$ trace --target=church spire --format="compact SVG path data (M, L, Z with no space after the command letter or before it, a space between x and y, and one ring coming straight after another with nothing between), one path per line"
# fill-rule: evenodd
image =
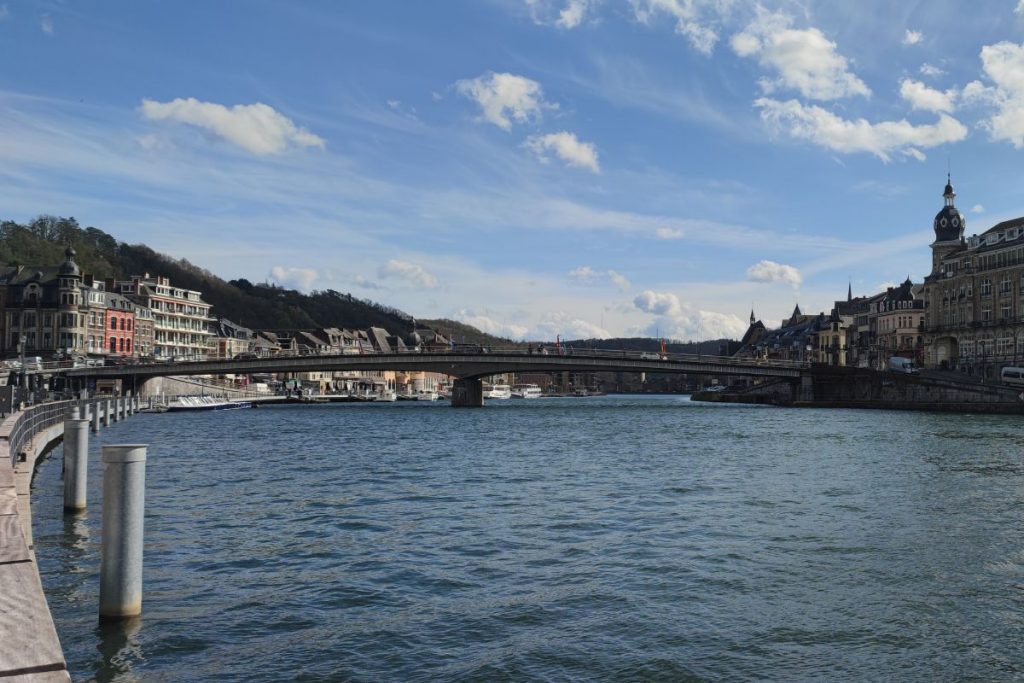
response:
M751 309L750 318L750 324L753 325L756 321L755 313L754 312L753 308Z
M852 283L851 281L848 285L848 295L847 302L851 302L852 300Z

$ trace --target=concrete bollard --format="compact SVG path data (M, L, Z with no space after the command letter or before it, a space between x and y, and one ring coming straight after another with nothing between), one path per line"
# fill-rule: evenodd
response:
M101 410L99 402L94 402L90 412L91 414L92 432L97 433L99 432L100 424L100 412Z
M113 398L110 403L112 416L112 421L116 423L116 422L120 421L120 398Z
M102 554L100 575L100 620L106 620L138 616L142 610L143 526L144 516L146 445L110 445L103 447L103 461L105 465L102 508Z
M68 512L76 512L86 509L87 497L88 439L89 421L84 419L70 419L65 422L64 429L64 444L65 464L64 487L64 510Z
M108 399L103 402L103 426L106 428L110 426L111 421L112 403L112 399Z

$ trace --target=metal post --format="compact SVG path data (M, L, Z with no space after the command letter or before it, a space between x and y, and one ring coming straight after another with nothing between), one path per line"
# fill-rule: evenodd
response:
M100 620L119 619L141 615L142 599L143 536L146 452L147 445L109 445L103 447L103 460L105 465L102 508L102 554L100 575Z
M116 397L112 399L110 403L112 415L112 420L117 423L120 419L120 397Z
M100 414L101 410L100 403L97 401L91 405L91 414L92 430L95 434L99 432L100 424Z
M112 405L112 399L108 399L103 402L103 413L104 411L103 419L103 425L105 428L110 426L111 421Z
M78 511L86 509L87 495L88 443L89 421L84 419L73 419L65 421L64 430L65 476L64 481L64 511Z

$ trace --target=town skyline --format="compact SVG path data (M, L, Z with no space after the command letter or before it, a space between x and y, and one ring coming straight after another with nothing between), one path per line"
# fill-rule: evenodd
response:
M20 222L42 213L73 215L128 242L142 242L231 279L269 280L288 287L348 291L426 318L449 317L501 336L529 338L649 335L688 339L742 336L751 309L769 325L786 318L797 302L805 312L826 311L851 288L857 297L929 272L932 225L949 170L971 235L1024 213L1015 172L1024 138L1024 86L1012 75L1024 69L1024 3L1008 0L983 16L966 13L963 3L918 3L894 9L877 2L842 8L781 2L748 7L710 2L497 1L432 8L381 3L368 7L258 5L243 17L222 6L161 8L114 4L84 12L49 2L0 4L0 33L7 64L21 64L0 83L4 214Z

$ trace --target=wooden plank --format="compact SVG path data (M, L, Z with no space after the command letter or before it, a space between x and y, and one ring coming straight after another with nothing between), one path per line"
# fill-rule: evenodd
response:
M17 495L14 486L0 488L0 515L11 515L17 513Z
M0 460L0 487L14 486L15 475L14 470L7 461Z
M0 682L6 672L40 671L65 669L66 665L55 628L40 583L35 564L30 562L0 565L0 644Z
M24 562L31 559L26 542L23 536L20 521L17 515L0 516L0 564L14 562Z
M17 495L18 515L17 516L21 525L24 540L30 550L33 548L34 544L32 526L31 503L30 496L26 495Z

